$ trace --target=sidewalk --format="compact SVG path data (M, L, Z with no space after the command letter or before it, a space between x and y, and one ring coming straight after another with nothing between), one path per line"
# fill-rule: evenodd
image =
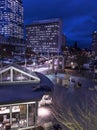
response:
M45 114L42 115L42 114L38 116L37 126L38 125L39 127L39 125L44 127L45 129L46 130L54 130L54 125L59 124L60 124L56 119L53 114L52 105L52 104L48 105L45 105L41 108L45 109L43 110ZM42 113L42 112L41 111L41 113Z

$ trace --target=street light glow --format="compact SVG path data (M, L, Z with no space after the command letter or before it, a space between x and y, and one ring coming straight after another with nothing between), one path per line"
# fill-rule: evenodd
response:
M49 116L51 112L50 111L49 109L43 107L39 107L41 108L38 108L38 116L45 117L45 116Z

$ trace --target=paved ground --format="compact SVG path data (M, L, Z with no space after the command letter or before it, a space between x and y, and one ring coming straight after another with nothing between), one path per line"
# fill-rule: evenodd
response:
M55 84L54 92L55 91L53 94L53 98L59 99L55 97L57 96L58 97L58 92L59 94L59 98L60 96L60 92L62 96L63 94L64 96L64 87L66 87L65 82L66 84L67 79L68 81L68 87L74 87L74 84L77 84L79 82L83 85L81 86L86 86L84 87L90 86L90 87L94 86L94 83L92 81L92 77L91 79L92 75L91 76L92 72L90 72L86 71L80 74L81 73L77 73L77 71L75 71L69 70L67 75L67 71L63 73L57 73L57 75L54 74L56 73L50 73L45 75ZM53 110L57 108L53 108L56 106L52 107L54 106L52 104L49 108L51 112L51 115L50 115L44 119L44 124L45 122L45 121L50 122L50 121L54 123L52 124L60 124L62 128L62 130L66 130L65 126L61 123L60 122L57 118L56 120L55 114L54 116ZM57 95L56 94L57 92Z
M59 97L63 95L64 95L64 93L65 89L63 88L68 87L73 88L75 84L78 84L80 82L83 87L92 87L94 86L93 77L93 72L87 71L88 70L81 72L83 73L80 73L76 70L65 70L65 72L59 73L58 72L56 76L55 73L51 72L51 71L44 74L55 84L54 92L53 93L53 98L58 99L58 95L59 93ZM38 123L41 125L43 125L47 122L52 122L52 124L60 124L62 128L62 130L67 130L63 124L59 122L61 121L59 120L58 120L53 112L53 111L57 109L55 108L54 104L53 104L49 106L45 106L48 110L49 108L50 114L48 116L44 117L39 117ZM66 81L68 85L66 87ZM69 89L72 90L74 89ZM57 92L57 96L56 94Z

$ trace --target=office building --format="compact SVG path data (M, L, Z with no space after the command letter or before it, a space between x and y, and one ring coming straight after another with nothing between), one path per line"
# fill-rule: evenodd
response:
M49 20L46 20L36 21L31 24L26 26L26 31L27 45L32 47L32 50L37 53L42 54L56 54L57 52L57 55L60 51L62 42L62 21L59 19L53 19Z
M19 45L24 43L23 38L24 40L24 28L23 13L23 5L22 0L0 0L0 34L4 36L8 41L10 41L9 44L9 45L13 45L15 44L14 41L17 41L17 43L18 44L14 45L19 47ZM10 39L15 39L13 40ZM3 42L2 43L3 45Z
M23 8L22 1L20 0L0 0L0 34L2 34L6 37L14 37L18 38L23 39L23 31L24 33L23 28Z
M97 31L94 31L92 35L92 49L97 55Z

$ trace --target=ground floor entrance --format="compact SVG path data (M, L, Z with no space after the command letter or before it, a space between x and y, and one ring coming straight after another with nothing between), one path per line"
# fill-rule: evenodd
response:
M36 102L30 102L26 103L16 104L4 105L0 106L0 130L23 130L30 129L34 128L36 124L37 116L38 102L34 101Z

